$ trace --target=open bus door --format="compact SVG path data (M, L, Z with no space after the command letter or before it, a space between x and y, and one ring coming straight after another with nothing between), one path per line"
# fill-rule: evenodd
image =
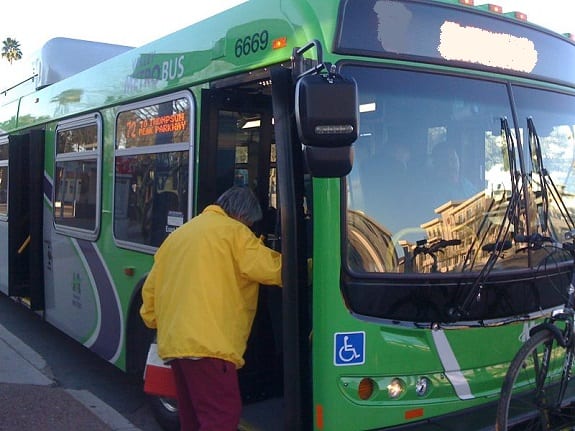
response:
M44 161L44 130L32 130L24 134L9 136L8 211L8 295L22 298L29 303L30 308L34 310L42 310L44 306L43 232L43 183Z
M252 81L245 83L227 85L204 91L202 95L202 135L200 149L198 196L198 213L216 200L219 195L232 186L249 186L258 198L265 218L253 228L256 234L266 236L268 247L280 246L273 241L279 234L276 160L272 113L271 95L262 92L257 82ZM281 396L283 384L281 344L281 290L274 287L260 289L258 308L245 355L246 364L239 372L240 385L244 404Z

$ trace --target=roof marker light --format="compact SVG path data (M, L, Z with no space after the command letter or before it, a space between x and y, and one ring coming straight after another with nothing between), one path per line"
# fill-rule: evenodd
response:
M459 0L459 3L465 5L469 6L473 6L474 4L474 0Z
M501 6L494 4L490 3L488 4L478 5L477 8L480 9L487 10L490 12L496 13L500 14L503 13L503 9Z
M527 21L527 15L524 13L517 11L513 11L515 12L510 12L503 14L506 16L517 19L517 20L526 21Z
M565 33L562 35L569 39L573 41L575 41L575 33Z

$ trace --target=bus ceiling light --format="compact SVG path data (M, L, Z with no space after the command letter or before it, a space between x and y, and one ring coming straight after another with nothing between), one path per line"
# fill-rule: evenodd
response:
M250 120L246 121L244 125L240 127L242 128L240 129L249 129L256 128L260 127L261 123L261 120L257 119L253 120Z
M388 392L388 396L393 399L397 399L398 398L404 393L405 389L405 384L402 380L398 378L394 378L387 387Z
M371 103L360 104L359 107L359 112L362 113L371 112L375 112L376 110L376 104L375 102L371 102Z

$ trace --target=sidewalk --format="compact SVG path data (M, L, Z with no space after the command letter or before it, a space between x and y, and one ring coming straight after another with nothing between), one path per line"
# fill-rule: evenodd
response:
M0 431L70 431L74 430L89 431L140 431L121 415L89 392L82 390L68 390L57 386L51 375L46 363L37 353L0 325Z

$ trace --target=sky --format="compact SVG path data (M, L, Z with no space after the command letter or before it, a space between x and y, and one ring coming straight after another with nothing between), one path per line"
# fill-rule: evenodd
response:
M31 61L34 53L41 49L45 42L55 37L64 37L138 47L210 16L220 11L241 3L246 0L172 0L165 5L127 0L100 0L94 3L70 0L28 1L17 0L4 2L2 9L3 18L0 24L0 42L9 37L18 40L23 55L22 59L10 65L4 58L0 58L0 90L6 89L32 75ZM560 33L575 33L575 15L572 0L475 0L475 4L494 3L503 7L504 12L519 11L526 14L530 22L547 27Z
M2 7L2 19L0 23L0 42L9 37L18 40L23 55L22 59L10 65L5 58L0 58L0 91L24 80L32 75L31 60L47 41L56 37L62 37L138 47L155 40L245 1L241 0L174 0L159 3L129 0L99 0L95 2L70 0L28 1L5 1Z

